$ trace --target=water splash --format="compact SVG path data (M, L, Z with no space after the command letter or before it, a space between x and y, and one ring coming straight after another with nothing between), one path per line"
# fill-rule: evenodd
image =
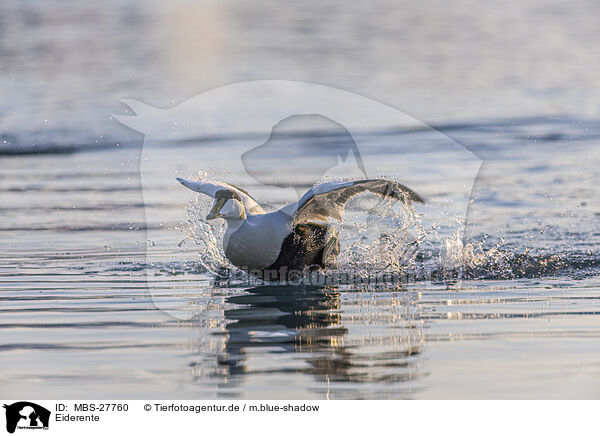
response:
M431 233L425 229L415 208L390 199L383 199L373 194L366 194L358 201L351 200L343 224L336 221L330 223L337 229L343 251L338 259L338 267L334 272L338 273L342 272L365 276L385 271L392 272L400 272L414 264L420 243ZM225 268L233 272L237 270L226 257L221 243L226 229L226 223L222 220L205 221L205 217L212 204L212 199L200 193L195 199L189 202L186 208L187 224L185 239L179 245L192 242L196 245L199 256L198 262L207 270L215 274L221 274ZM206 174L200 172L196 180L206 180Z
M234 268L225 255L222 244L222 240L226 230L226 223L223 219L207 221L205 218L213 203L213 199L203 194L198 194L195 200L188 202L185 212L187 217L187 221L188 227L185 229L186 237L179 245L192 241L196 244L199 255L198 262L208 271L216 275L222 268ZM199 172L195 180L205 181L208 175L204 172Z
M406 205L389 199L385 199L372 195L377 204L365 210L365 205L370 206L370 203L362 199L362 204L357 205L350 203L347 208L352 212L344 216L344 224L334 223L338 230L342 247L341 253L338 259L338 272L351 272L356 275L368 275L384 271L389 272L399 272L411 267L414 263L420 243L426 238L429 232L425 229L418 214L412 205Z
M350 274L354 277L369 277L383 272L405 276L416 281L465 279L469 280L534 278L566 272L583 273L599 266L598 260L590 253L571 253L567 255L545 254L533 254L528 251L518 253L503 240L491 245L487 241L486 235L482 235L471 241L464 241L462 229L446 237L441 230L443 223L435 223L426 228L422 216L418 214L414 207L373 195L365 194L349 201L343 223L331 222L338 232L342 248L336 269L326 271L326 275ZM204 195L200 194L186 206L187 223L186 236L181 244L193 242L198 253L197 271L207 271L216 276L222 276L225 271L231 279L242 280L243 273L229 262L224 253L222 241L227 225L223 220L204 220L214 200ZM205 180L207 175L200 172L196 179ZM464 227L459 222L459 229ZM184 269L190 271L189 265Z
M457 230L450 238L441 239L439 258L439 263L443 276L455 276L461 279L464 273L465 261L465 248L461 231Z

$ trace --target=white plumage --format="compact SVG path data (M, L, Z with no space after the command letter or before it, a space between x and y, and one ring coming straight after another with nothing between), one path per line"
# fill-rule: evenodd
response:
M226 183L211 181L193 181L177 178L179 182L190 189L213 197L216 201L206 219L224 218L228 224L223 243L225 254L232 264L268 279L278 279L287 277L290 272L298 272L306 268L324 268L334 263L339 251L339 244L334 229L326 222L330 217L341 221L346 203L353 196L366 191L407 203L412 201L423 202L422 198L412 190L398 183L382 179L367 179L345 182L328 182L320 184L307 191L299 201L274 212L267 213L260 206L246 191Z

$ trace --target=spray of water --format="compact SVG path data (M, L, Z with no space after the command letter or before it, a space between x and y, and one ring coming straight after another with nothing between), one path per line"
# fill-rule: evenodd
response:
M419 216L413 207L388 199L382 199L373 195L377 200L375 205L366 210L358 205L349 204L347 208L352 212L345 216L343 224L336 224L342 248L338 263L339 272L350 272L355 275L366 276L382 272L400 272L409 268L414 264L419 245L427 236L428 232L424 227Z
M234 268L226 257L222 245L223 236L226 230L226 224L223 219L207 221L205 218L212 205L213 201L210 197L202 194L198 194L195 200L191 201L187 204L186 211L187 222L188 226L185 230L186 236L181 244L192 241L196 244L199 255L198 262L208 271L216 275L224 268ZM195 180L205 180L207 176L205 172L199 172Z
M332 222L338 233L342 248L336 273L343 272L361 276L366 276L384 271L391 272L402 272L414 264L420 243L427 237L428 231L423 227L420 217L411 205L405 205L396 201L367 194L371 201L361 200L361 204L349 204L347 209L353 211L345 216L344 223ZM182 243L195 243L199 255L198 262L207 270L215 274L221 274L225 268L232 271L236 268L225 257L221 241L227 226L223 220L206 221L205 217L212 204L212 199L200 194L186 206L187 225L186 235ZM206 173L201 173L195 178L203 181L206 177Z
M475 241L464 242L462 230L463 222L456 222L454 228L460 229L449 235L441 231L439 222L426 227L422 216L411 206L373 195L369 203L367 194L350 201L343 223L331 222L338 232L342 249L338 261L337 269L327 272L333 274L349 274L355 277L368 277L382 272L406 275L416 280L473 279L512 279L526 277L537 277L567 269L570 265L569 261L556 255L533 255L528 252L514 253L503 240L493 245L488 244L484 234ZM216 275L222 275L224 270L229 271L229 276L242 277L242 273L229 262L223 251L222 240L227 226L223 220L206 221L205 217L213 202L209 197L200 194L186 207L187 223L186 235L182 243L194 243L198 253L198 262L202 268ZM206 174L200 173L197 179L206 179Z

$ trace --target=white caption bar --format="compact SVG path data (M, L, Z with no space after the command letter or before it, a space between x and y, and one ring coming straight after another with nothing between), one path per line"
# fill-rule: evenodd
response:
M327 401L252 401L230 400L200 401L159 400L133 401L91 401L3 400L5 406L2 420L3 434L28 435L93 435L122 434L126 431L146 435L185 434L191 430L198 434L209 435L233 434L248 435L298 435L335 433L340 435L353 434L443 434L478 435L586 434L597 427L598 402L594 401ZM44 433L33 432L44 428Z

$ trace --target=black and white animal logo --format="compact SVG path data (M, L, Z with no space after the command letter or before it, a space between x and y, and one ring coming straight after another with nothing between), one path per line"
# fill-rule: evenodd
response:
M51 412L45 408L35 403L25 401L21 401L8 405L4 405L6 417L6 429L10 434L14 433L16 429L48 429Z

